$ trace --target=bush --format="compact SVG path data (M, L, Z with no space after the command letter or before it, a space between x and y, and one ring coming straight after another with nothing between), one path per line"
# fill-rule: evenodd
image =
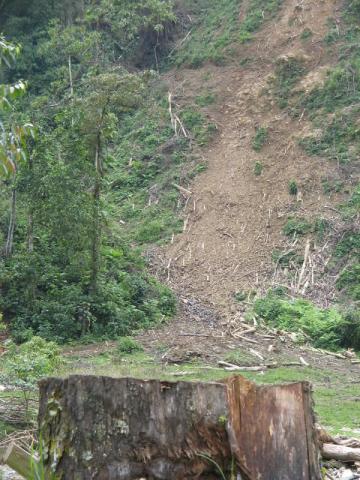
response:
M341 347L352 347L358 349L360 348L360 323L358 318L350 320L349 316L344 316L334 308L322 309L317 307L309 301L299 299L293 300L288 300L269 293L268 296L255 302L255 312L271 326L282 330L294 332L303 332L310 338L311 342L315 347L335 350ZM351 335L348 334L352 331Z
M289 188L288 186L289 194L295 196L296 196L298 192L298 187L296 181L293 180L289 182Z
M268 129L265 127L257 127L256 129L256 133L252 143L252 146L255 151L260 151L268 140Z
M286 236L299 235L304 235L309 232L310 232L312 227L310 223L305 219L301 218L294 218L290 217L287 222L284 226L283 228L283 232Z
M31 340L18 347L12 344L6 356L6 371L11 380L23 387L32 387L42 377L53 374L58 369L62 362L60 354L60 350L56 343L47 341L39 337L33 337Z
M257 161L255 164L254 168L254 172L255 176L260 176L262 172L263 168L263 164L261 162Z
M274 91L275 96L281 109L287 107L289 98L292 90L297 83L304 74L305 70L304 63L302 59L291 57L290 58L284 57L277 61L275 70Z
M143 349L141 345L131 337L123 337L118 340L117 345L117 349L118 353L123 354L130 354L143 351Z
M349 267L344 271L341 274L336 284L337 288L353 300L358 301L360 300L360 264L358 263Z
M129 334L134 329L148 327L175 313L176 307L175 297L170 290L152 278L146 273L143 259L137 251L131 251L124 247L122 251L107 248L104 252L103 271L99 279L98 291L96 295L89 295L86 278L75 281L66 271L62 272L49 261L45 270L41 271L43 263L37 264L33 257L32 269L38 278L35 292L32 292L27 269L23 264L13 263L2 270L0 264L0 281L2 285L2 294L0 298L0 308L6 318L11 318L10 331L15 340L20 343L28 340L35 334L47 339L62 343L88 335L111 338ZM33 294L29 307L29 294Z

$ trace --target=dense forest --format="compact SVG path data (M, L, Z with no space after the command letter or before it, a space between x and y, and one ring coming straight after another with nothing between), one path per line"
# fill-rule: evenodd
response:
M165 117L161 102L165 97L164 92L154 88L166 41L175 27L175 16L171 2L158 0L107 2L85 2L80 0L75 2L1 2L1 29L16 48L1 69L3 83L10 85L22 79L16 97L3 104L2 119L9 164L5 162L1 188L1 211L0 228L2 251L0 280L1 288L0 310L15 339L22 342L35 334L61 342L86 335L117 336L168 317L174 313L175 301L171 292L148 275L138 246L149 241L157 241L163 230L177 222L172 216L163 218L150 207L146 209L148 189L167 166L159 145L172 136L171 126ZM147 217L134 239L122 227L130 217ZM168 198L170 202L176 207L176 198ZM163 184L172 181L164 175ZM12 151L11 143L21 154ZM172 172L175 180L180 173Z

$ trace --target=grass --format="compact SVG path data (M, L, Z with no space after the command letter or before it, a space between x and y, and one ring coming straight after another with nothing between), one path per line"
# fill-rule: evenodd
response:
M188 41L184 43L182 48L177 51L173 59L174 63L178 66L187 66L193 68L197 68L207 62L211 62L217 65L222 65L228 61L232 54L230 46L236 40L236 36L239 29L239 22L238 18L241 4L241 0L219 0L215 2L211 0L201 0L197 2L187 2L190 11L196 22L192 27L191 33Z
M288 107L290 98L291 98L293 89L306 72L304 62L301 58L291 57L283 57L276 61L275 70L275 77L271 82L272 84L274 96L280 108L284 108Z
M223 65L234 59L235 54L235 46L252 40L254 34L263 24L277 13L283 0L250 0L243 21L239 21L239 16L242 0L199 0L195 2L187 0L186 5L191 16L195 18L188 40L184 42L182 46L174 55L172 61L178 66L185 66L193 68L198 68L208 61L217 65Z
M350 374L346 375L327 370L319 365L315 367L282 367L268 370L261 374L253 372L244 372L243 375L259 384L274 384L303 381L304 380L312 382L314 388L315 408L319 422L333 434L339 433L354 436L359 435L360 423L360 404L357 400L360 395L360 385L351 383L352 379ZM63 377L72 374L112 376L116 378L129 376L144 379L158 379L168 381L219 381L234 374L214 366L198 361L190 362L179 365L161 363L158 358L143 351L134 351L130 354L119 352L116 347L101 353L95 353L91 356L82 356L81 352L66 356L64 364L58 374ZM254 365L259 361L246 351L235 349L225 354L223 359L232 363ZM0 420L0 437L10 433L16 429ZM21 395L21 392L12 391L0 393L0 398L6 395ZM164 346L159 348L158 356L168 349ZM293 359L283 358L284 361Z
M291 180L289 183L288 188L289 194L293 196L296 196L298 192L298 188L297 184L295 180Z

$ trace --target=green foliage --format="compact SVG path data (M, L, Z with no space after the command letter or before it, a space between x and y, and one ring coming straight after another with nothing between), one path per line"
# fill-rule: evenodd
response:
M239 14L242 0L219 0L215 2L211 0L200 0L193 2L187 0L186 5L190 14L195 17L195 27L193 23L191 34L174 56L174 61L177 66L184 65L189 67L196 68L207 62L211 62L220 65L225 64L234 57L234 47L238 42L243 43L251 40L254 34L262 25L266 21L274 16L282 4L282 0L251 0L247 7L244 20L240 23Z
M174 57L174 61L177 66L183 65L196 68L202 65L206 62L212 62L218 65L224 64L231 56L231 51L230 46L235 41L239 25L239 15L241 0L221 0L214 2L211 0L201 0L197 2L187 2L188 9L191 14L195 16L195 29L193 24L192 27L193 30L189 37L188 41L184 42L182 48L177 51Z
M330 230L330 222L323 218L318 218L315 220L314 227L314 231L317 235L317 236L320 241L324 241L326 233Z
M255 176L260 176L263 170L263 164L261 162L257 161L255 164L254 168L254 172Z
M135 329L149 326L175 313L175 299L171 292L148 275L142 253L135 245L162 240L181 228L176 215L178 196L171 183L180 183L189 142L178 140L170 153L161 149L173 136L166 104L156 88L154 96L150 94L155 73L138 71L145 65L154 64L160 57L163 40L175 19L171 1L163 0L85 2L84 9L75 2L65 6L61 2L47 5L41 0L20 8L6 2L3 24L4 31L24 46L21 61L8 73L9 81L29 72L30 93L15 104L18 117L30 115L38 122L41 135L32 141L32 150L16 177L17 198L14 255L0 260L1 295L0 302L9 329L17 341L26 341L35 334L61 342L88 336L115 337L128 334ZM2 207L0 215L0 239L8 232L9 214ZM159 186L158 202L149 206L149 190L154 184ZM0 192L1 207L6 203L10 188L6 185ZM190 135L205 141L206 122L201 118L203 130Z
M323 109L327 112L333 112L338 107L344 107L358 103L360 99L360 59L357 58L339 65L328 72L327 78L323 87L318 87L313 90L303 99L302 106L310 110L316 110Z
M313 155L321 155L340 163L347 163L357 159L360 149L359 133L360 91L360 53L359 44L360 34L355 15L357 11L356 2L347 2L344 17L344 29L339 31L338 26L334 21L330 25L330 32L326 41L339 44L334 47L340 50L340 58L338 64L328 71L324 84L316 87L309 93L300 97L297 102L296 110L308 113L317 128L322 130L322 134L315 137L307 137L301 140L301 144L307 153ZM325 115L329 113L333 115Z
M337 288L344 293L353 300L358 301L360 300L360 263L351 266L342 272L337 282Z
M290 217L287 222L284 226L283 228L283 232L286 236L303 235L304 235L310 232L312 228L311 224L305 219L303 218L296 218Z
M179 212L179 195L173 184L183 184L206 167L190 156L190 145L186 138L175 137L169 119L167 100L162 93L155 90L155 96L149 95L148 101L134 113L125 115L116 138L116 148L109 163L110 189L107 196L112 205L112 211L127 225L119 230L119 235L128 242L136 242L141 245L170 239L173 234L182 231L183 221L175 214ZM201 143L210 140L211 129L202 113L193 107L184 109L178 113L189 134Z
M234 299L235 297L236 301L241 302L245 301L247 298L247 293L244 291L239 291L234 294Z
M229 362L236 365L245 366L251 366L257 363L257 362L256 358L245 350L243 349L235 349L230 351L224 356L225 361Z
M307 28L305 28L301 34L300 39L301 37L301 40L305 41L309 39L313 36L313 33L311 29Z
M120 337L117 343L117 349L118 353L123 354L131 354L137 352L141 352L144 350L141 346L137 341L130 337Z
M30 340L19 347L12 345L5 357L6 365L6 371L12 381L22 387L29 387L34 386L41 377L52 374L58 369L62 362L60 354L60 350L54 342L47 342L43 339L39 337L34 337Z
M327 194L336 193L341 192L344 187L344 183L343 182L339 180L323 179L322 181L322 185L324 193Z
M207 144L210 140L216 130L216 125L208 122L202 113L192 107L185 107L181 113L181 118L184 123L185 127L190 130L198 145L203 146Z
M328 123L323 124L323 130L321 135L315 137L311 136L301 139L300 144L309 155L322 155L334 161L344 164L356 159L360 151L359 134L359 128L352 113L351 115L340 114L334 118Z
M268 128L266 127L257 127L256 129L256 133L252 143L252 147L255 151L259 152L267 142L268 140Z
M288 106L288 101L292 91L295 86L304 74L306 70L304 65L304 61L300 58L292 57L282 57L276 62L275 69L275 77L273 81L273 86L274 94L281 109Z
M240 27L239 32L239 39L241 43L245 43L253 38L253 34L258 30L265 21L273 17L278 11L282 4L282 0L250 0L247 10L245 18Z
M27 149L26 142L27 137L31 135L34 136L32 124L28 123L21 126L12 124L10 117L6 115L4 120L4 110L13 108L11 103L23 95L26 89L26 85L23 81L19 80L11 84L0 84L0 127L1 131L0 142L0 178L3 177L7 178L15 174L19 165L26 160ZM20 47L7 42L4 37L0 34L0 67L3 62L10 67L20 52Z
M292 180L289 182L288 189L290 195L296 196L298 192L298 188L297 184L295 180Z
M298 255L294 251L286 252L285 253L279 250L274 250L272 253L272 258L273 262L277 264L285 267L290 265L292 264L297 265L301 265L303 262L303 257Z
M195 103L200 106L203 107L205 107L214 103L216 99L214 95L210 92L206 92L208 93L205 93L196 97L195 99Z
M311 342L315 347L335 350L341 347L351 346L357 349L360 349L359 336L360 323L353 321L351 327L354 333L354 337L348 335L350 330L349 319L340 314L338 311L332 308L328 309L320 309L308 301L299 299L289 301L269 293L268 296L255 302L255 312L270 325L276 328L293 332L303 332L310 338Z

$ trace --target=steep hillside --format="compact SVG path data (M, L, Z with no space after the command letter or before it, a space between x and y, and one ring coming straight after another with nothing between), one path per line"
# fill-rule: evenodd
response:
M224 66L206 64L196 69L179 69L166 74L166 81L178 105L192 103L208 93L214 102L206 107L206 113L217 126L217 132L209 147L201 150L201 155L208 168L186 187L193 193L186 200L184 212L184 230L164 251L163 265L171 286L211 304L225 314L239 309L238 297L251 297L272 287L284 287L289 294L308 296L323 307L333 303L338 293L326 267L333 253L332 228L337 229L336 209L339 204L347 200L357 182L356 159L351 163L308 154L301 144L303 138L322 134L313 121L314 113L306 107L289 105L288 99L304 97L326 82L327 73L339 65L339 46L325 42L333 18L340 26L344 11L344 2L322 1L285 1L274 18L266 23L250 42L232 46L232 59ZM241 5L239 21L244 21L250 1ZM308 240L310 248L303 274L299 279ZM342 184L344 188L333 188L334 184Z

